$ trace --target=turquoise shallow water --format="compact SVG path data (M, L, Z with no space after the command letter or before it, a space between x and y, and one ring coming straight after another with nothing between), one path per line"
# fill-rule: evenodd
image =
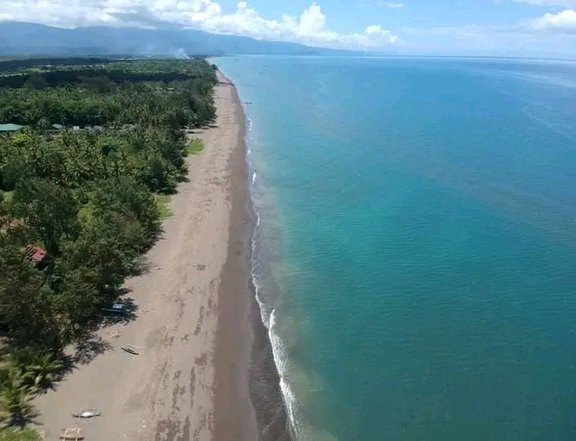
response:
M260 220L255 239L255 275L265 320L271 326L275 352L298 440L425 441L506 440L561 441L576 438L576 64L560 62L456 59L369 59L244 57L216 59L219 67L237 83L251 121L249 161L256 174L251 190Z

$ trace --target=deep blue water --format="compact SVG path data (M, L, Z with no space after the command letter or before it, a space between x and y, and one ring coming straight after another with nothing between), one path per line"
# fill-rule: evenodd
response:
M251 191L261 220L255 238L255 267L259 298L272 333L287 400L298 440L383 441L574 441L576 433L576 64L561 62L457 59L375 59L240 57L215 60L237 84L251 122L249 162L257 174Z

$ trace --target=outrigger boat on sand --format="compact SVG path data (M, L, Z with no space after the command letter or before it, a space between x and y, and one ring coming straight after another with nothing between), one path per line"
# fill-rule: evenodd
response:
M76 418L90 418L97 417L101 415L101 412L95 409L86 409L80 411L76 413L73 413L72 416Z
M136 346L132 345L126 345L121 347L121 349L128 353L132 354L133 355L139 355L140 351L140 348Z

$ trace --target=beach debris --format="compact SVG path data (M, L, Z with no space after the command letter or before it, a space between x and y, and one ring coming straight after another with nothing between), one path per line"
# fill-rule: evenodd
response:
M135 355L139 355L140 351L140 348L136 346L132 345L124 345L126 346L122 346L121 349L130 354Z
M77 441L85 439L82 433L82 429L73 427L74 428L67 428L63 429L62 433L60 436L60 440L71 441Z
M72 416L78 418L90 418L97 417L101 415L101 412L96 409L84 409L76 413L73 413Z

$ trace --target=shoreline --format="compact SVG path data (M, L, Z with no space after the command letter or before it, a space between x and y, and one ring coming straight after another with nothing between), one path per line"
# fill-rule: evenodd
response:
M217 422L214 439L218 441L240 440L279 441L291 441L290 431L280 386L280 378L274 359L268 329L264 326L253 280L253 243L257 217L250 193L249 181L251 172L247 155L247 118L235 84L218 69L220 81L232 87L234 101L242 120L242 129L238 141L242 146L231 159L232 181L232 216L243 220L231 224L230 236L236 239L229 242L228 260L223 275L221 289L222 299L236 290L242 294L234 302L220 302L226 306L222 311L216 346L216 367L217 375L216 410L215 417ZM235 358L242 363L241 369L235 369L229 355L234 353L232 342L244 346ZM247 284L237 287L238 274L248 274ZM250 329L237 332L248 324ZM245 338L250 334L250 342Z
M204 141L204 152L188 157L188 181L181 183L171 202L172 216L163 223L163 235L146 256L147 271L126 281L125 288L137 307L135 320L106 327L100 330L86 350L87 359L52 390L34 401L40 414L36 426L49 439L57 439L64 427L81 427L86 441L110 439L147 441L272 440L258 435L258 425L263 422L258 406L252 407L251 390L253 375L255 342L260 340L263 331L252 284L251 249L253 226L247 176L244 112L233 83L218 72L220 82L214 91L218 117L215 126L195 134ZM103 415L89 420L72 419L71 412L96 407ZM139 355L133 357L120 349L129 343L142 348Z
M216 338L214 362L216 371L215 388L215 422L214 440L223 441L235 439L239 441L252 441L258 439L255 410L251 403L248 383L248 379L251 362L251 350L255 331L251 325L254 319L251 304L253 294L251 272L251 255L250 251L253 225L248 185L248 169L246 161L246 118L235 85L218 70L220 86L232 88L232 101L240 130L236 141L239 146L229 159L230 179L231 188L230 207L231 220L230 224L227 259L223 269L219 291L219 317Z

